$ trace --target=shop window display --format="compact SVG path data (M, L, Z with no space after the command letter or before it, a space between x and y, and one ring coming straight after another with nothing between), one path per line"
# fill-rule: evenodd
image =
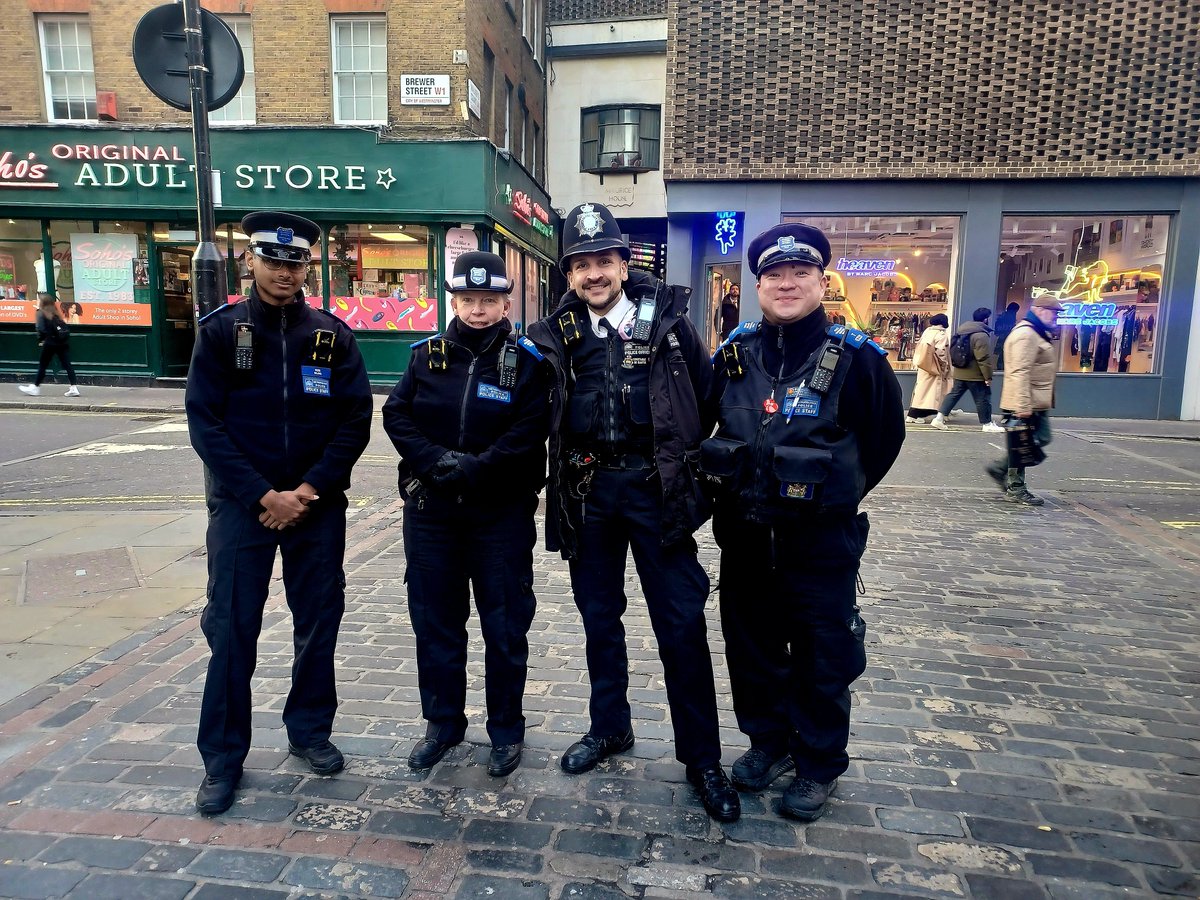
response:
M139 222L121 221L55 220L50 222L50 237L53 251L55 294L70 324L145 327L152 325L152 294L147 288L146 225Z
M354 329L408 332L436 332L438 328L437 291L431 288L433 275L430 271L430 234L425 226L397 224L349 224L331 226L329 230L329 274L331 295L328 309Z
M959 224L957 216L891 215L830 216L788 216L783 221L800 222L820 228L829 239L833 256L827 272L830 282L823 305L830 320L866 331L888 354L888 360L894 370L912 370L915 345L934 314L950 314L955 288L951 274L956 270Z
M31 323L35 321L37 309L38 264L41 260L43 251L41 225L39 220L0 219L0 322L14 322Z
M1170 224L1170 216L1094 214L1082 217L1044 217L1012 216L1004 218L996 310L1010 318L998 318L1000 337L1026 314L1034 297L1052 295L1065 305L1059 317L1059 372L1144 374L1154 371L1156 338L1161 321L1160 298ZM1003 340L998 340L998 366L1003 369Z

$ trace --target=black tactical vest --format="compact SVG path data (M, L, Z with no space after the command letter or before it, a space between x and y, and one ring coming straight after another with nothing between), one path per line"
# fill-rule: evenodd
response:
M649 397L649 347L647 343L624 339L611 328L604 339L595 336L589 319L585 318L582 339L569 348L572 381L563 427L571 446L602 454L649 453L654 442Z
M766 372L757 332L737 337L744 374L730 377L720 403L718 432L701 446L702 472L720 484L721 500L740 517L753 522L768 524L807 520L821 514L855 512L865 486L855 434L838 426L839 395L856 352L863 352L847 341L829 390L823 396L807 388L821 353L820 347L794 373Z

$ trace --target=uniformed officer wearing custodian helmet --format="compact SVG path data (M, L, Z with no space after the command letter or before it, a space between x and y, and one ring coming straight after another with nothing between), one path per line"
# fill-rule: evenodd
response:
M331 314L311 308L300 291L321 228L307 219L284 213L260 212L246 216L240 225L250 239L245 262L254 280L247 300L215 310L201 321L187 382L186 405L191 443L211 475L208 500L208 594L201 625L212 653L205 682L197 743L206 771L195 802L202 814L218 814L231 805L251 741L251 679L276 550L281 551L286 599L293 615L294 652L291 689L282 713L290 752L303 758L316 773L329 776L343 768L343 756L330 741L337 701L333 655L344 607L345 496L352 468L368 444L372 413L371 391L364 363L349 328Z
M561 265L572 287L551 316L532 325L528 334L555 368L546 531L548 547L568 557L574 598L583 620L591 691L589 732L565 752L559 764L570 775L586 772L610 755L628 750L634 742L628 695L628 660L622 616L626 608L625 571L631 548L662 661L678 756L709 815L727 823L740 816L740 800L722 768L713 674L704 610L709 584L692 535L708 513L693 467L696 452L713 425L700 415L713 381L707 349L686 314L690 291L629 268L630 251L610 210L587 202L566 215Z
M459 256L446 286L455 315L445 332L414 345L408 369L383 407L384 428L400 454L400 489L406 500L403 522L409 612L416 637L418 682L427 735L412 748L408 761L413 770L428 770L466 736L467 628L472 588L485 645L486 726L492 746L487 771L493 777L505 777L519 766L525 734L523 701L528 655L527 635L536 607L532 588L537 494L545 480L550 378L541 353L525 338L515 340L509 319L511 283L501 256L475 250Z
M883 350L863 332L828 323L821 302L828 284L829 242L819 229L803 224L781 224L751 240L748 261L756 281L763 320L740 325L715 354L718 430L701 447L701 467L716 486L713 531L720 549L720 607L736 718L752 747L732 765L733 782L743 790L760 791L794 766L795 776L781 798L780 812L803 821L819 817L847 764L851 684L865 669L865 627L856 602L857 576L868 533L867 515L858 513L858 502L883 478L898 455L905 434L900 389Z

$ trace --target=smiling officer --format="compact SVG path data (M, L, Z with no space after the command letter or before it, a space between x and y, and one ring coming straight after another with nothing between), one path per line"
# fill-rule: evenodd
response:
M501 256L476 250L459 255L447 287L455 315L445 332L414 345L409 367L383 408L384 427L400 455L400 489L406 500L403 521L409 612L416 638L418 680L427 736L412 748L408 761L413 770L429 769L466 736L467 630L472 589L485 643L487 730L492 744L487 774L504 777L519 766L526 729L522 709L528 657L527 635L536 606L532 588L537 494L545 480L550 378L540 352L527 339L515 340L509 319L511 283Z
M707 350L687 315L689 288L669 285L627 266L632 254L611 211L599 204L585 203L567 214L561 265L571 288L551 315L528 330L555 370L546 527L548 549L560 550L569 563L574 599L583 620L591 691L589 731L563 754L559 766L569 774L583 774L611 755L629 750L634 742L628 693L628 659L622 616L628 604L625 588L627 557L631 550L663 665L677 754L710 817L728 823L740 817L740 799L720 764L721 752L713 673L704 611L709 584L692 535L708 516L692 465L701 440L713 425L700 416L713 380Z
M282 553L284 587L293 618L295 654L291 689L282 713L290 752L303 758L317 774L330 775L343 768L343 756L329 740L337 704L333 657L344 605L345 494L353 467L368 443L372 412L370 387L363 361L350 330L331 314L308 306L301 289L321 229L308 219L285 213L258 212L245 217L240 225L250 239L245 262L254 280L248 299L216 310L202 320L189 371L185 399L191 443L212 476L208 497L208 599L200 623L212 652L204 689L197 743L207 772L195 802L202 814L218 814L231 806L251 739L251 679L276 550Z
M900 390L882 349L861 332L828 322L821 303L828 285L829 242L819 229L803 224L783 224L759 234L749 245L749 265L755 276L763 320L736 328L715 356L719 412L717 433L701 446L701 467L716 487L713 531L720 548L720 605L736 718L752 747L732 766L733 783L745 790L761 790L794 766L797 774L781 799L781 813L804 821L818 818L847 763L850 702L849 685L865 670L864 625L856 601L856 580L868 533L867 515L858 513L858 502L882 479L898 455L905 434Z

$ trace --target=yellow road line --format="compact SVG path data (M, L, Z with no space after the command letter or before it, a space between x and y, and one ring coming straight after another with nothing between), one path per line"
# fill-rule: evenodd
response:
M1200 528L1200 522L1192 521L1164 521L1160 523L1164 525L1164 526L1178 529L1195 528Z

